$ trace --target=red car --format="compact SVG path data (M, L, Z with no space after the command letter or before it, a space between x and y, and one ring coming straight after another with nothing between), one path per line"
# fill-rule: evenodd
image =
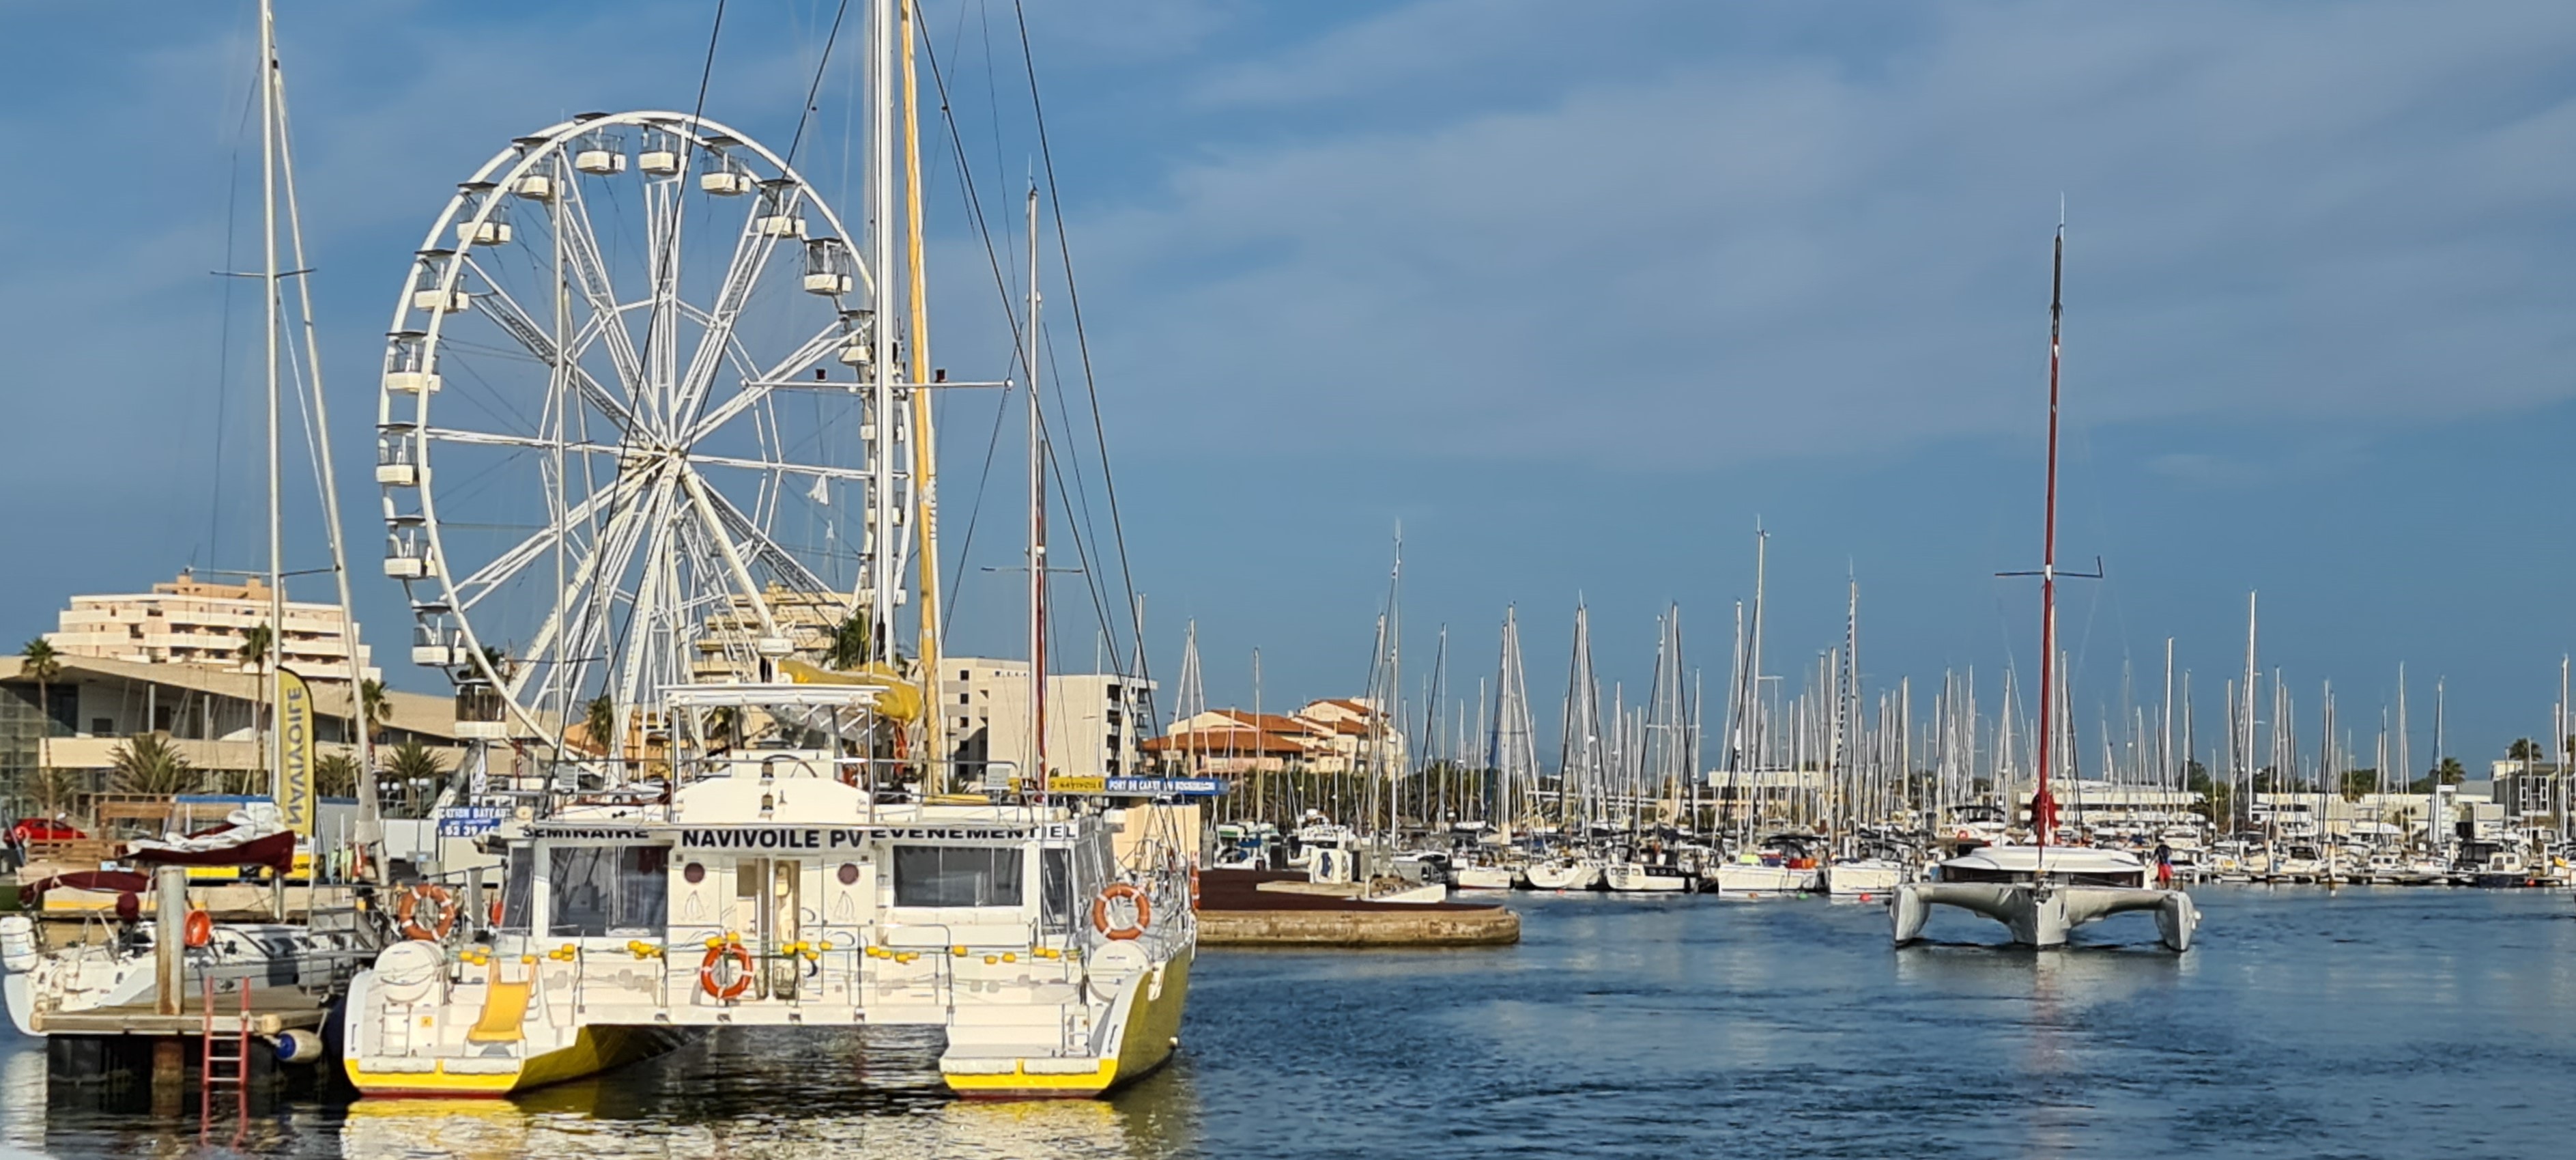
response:
M72 826L56 820L36 817L20 819L9 833L11 842L22 845L31 841L66 840L84 839L86 835Z

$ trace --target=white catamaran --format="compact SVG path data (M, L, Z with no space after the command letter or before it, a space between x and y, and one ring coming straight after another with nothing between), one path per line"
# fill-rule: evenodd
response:
M962 1096L1093 1097L1158 1066L1174 1051L1196 943L1194 838L1181 811L1050 795L1046 748L1044 461L1038 406L1037 193L1029 193L1029 316L1015 320L1030 432L1028 765L973 761L942 737L930 390L927 366L911 4L872 0L865 255L786 157L694 113L584 114L516 140L475 171L431 229L397 307L379 411L390 573L404 579L419 623L415 659L446 667L520 759L476 788L512 812L492 841L505 863L497 902L419 888L441 911L429 935L391 946L351 986L345 1071L366 1096L490 1096L580 1076L658 1052L706 1029L922 1026L944 1033L941 1075ZM469 505L518 471L544 493L544 531L495 539ZM463 373L486 393L517 380L532 393L516 414L442 406L441 381ZM683 275L683 238L714 239L731 253ZM899 610L920 629L916 653L894 650ZM643 237L602 239L593 230L619 224Z

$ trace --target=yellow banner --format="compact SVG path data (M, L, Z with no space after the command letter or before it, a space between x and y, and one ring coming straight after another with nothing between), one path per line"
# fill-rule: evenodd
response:
M1046 787L1049 792L1059 794L1103 794L1107 792L1106 777L1086 776L1059 776L1049 779Z
M277 802L286 825L296 833L309 836L315 829L314 769L316 758L315 717L311 692L301 677L281 667L277 672L276 715L282 758L274 786Z

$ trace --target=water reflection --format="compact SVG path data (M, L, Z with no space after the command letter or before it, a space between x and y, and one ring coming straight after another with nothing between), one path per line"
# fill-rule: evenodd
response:
M347 1160L411 1160L424 1154L500 1160L529 1156L642 1157L1010 1157L1046 1154L1069 1157L1146 1158L1193 1153L1195 1112L1187 1079L1173 1073L1154 1077L1110 1101L968 1102L950 1099L938 1082L936 1033L725 1030L663 1059L506 1101L465 1104L437 1101L363 1101L347 1106L339 1131L339 1154Z
M221 1099L214 1115L201 1122L194 1091L178 1108L156 1108L144 1083L48 1084L43 1045L13 1037L0 1041L0 1155L183 1157L222 1155L398 1160L447 1157L505 1160L534 1156L693 1158L698 1157L1016 1157L1036 1155L1147 1160L1198 1154L1199 1107L1186 1066L1175 1065L1106 1101L967 1102L950 1099L938 1080L938 1033L796 1029L724 1030L662 1058L509 1100L353 1100L344 1085L316 1072L255 1099L245 1117Z
M253 1155L303 1158L997 1156L1297 1158L1402 1154L1414 1160L1557 1154L1659 1160L1700 1155L1948 1157L2150 1153L2161 1156L2311 1157L2336 1145L2348 1154L2557 1155L2565 1116L2540 1079L2576 1067L2576 929L2563 892L2202 890L2207 922L2188 956L2161 950L2149 919L2086 928L2083 945L2044 952L2010 948L1980 919L1936 934L1962 942L1893 951L1876 908L1804 904L1686 905L1590 897L1512 898L1526 916L1522 946L1461 954L1208 953L1196 973L1182 1052L1170 1070L1105 1103L965 1104L938 1089L935 1036L721 1033L657 1061L503 1103L359 1103L309 1089L256 1105L237 1146L225 1118L201 1147L194 1113L157 1118L127 1097L44 1095L42 1050L0 1032L0 1149L37 1147L57 1157Z

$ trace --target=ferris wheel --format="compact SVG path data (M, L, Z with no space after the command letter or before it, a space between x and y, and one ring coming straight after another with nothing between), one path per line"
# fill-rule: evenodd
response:
M491 705L470 735L555 737L602 696L620 713L655 710L666 687L695 681L762 678L769 660L819 648L853 608L883 610L902 593L875 594L869 578L902 575L912 483L905 407L887 405L893 348L868 306L874 285L836 214L783 158L740 133L691 115L649 111L583 115L512 142L464 181L428 233L396 305L379 396L377 473L387 526L386 574L403 582L414 613L413 661L441 668Z

